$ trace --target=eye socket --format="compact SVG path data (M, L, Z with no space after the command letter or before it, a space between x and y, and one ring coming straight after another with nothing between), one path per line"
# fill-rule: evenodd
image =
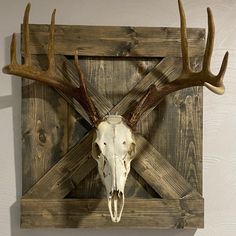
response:
M128 153L131 157L135 152L136 150L135 146L136 148L135 143L131 143L130 147L128 151Z
M94 150L94 155L93 156L97 158L99 158L101 153L101 151L99 145L96 143L94 143L94 148L93 152Z
M124 140L122 144L125 145L126 144L126 140L125 142Z
M107 145L105 141L104 143L105 147Z

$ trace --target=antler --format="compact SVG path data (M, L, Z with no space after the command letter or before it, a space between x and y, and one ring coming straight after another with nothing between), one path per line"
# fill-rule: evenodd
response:
M25 9L23 24L23 32L24 54L24 64L18 64L16 57L16 38L14 33L12 37L11 48L11 63L3 68L3 72L7 74L15 75L34 80L39 81L48 85L52 87L60 90L64 93L76 99L87 113L93 125L96 126L99 122L100 118L97 110L88 94L83 74L80 68L78 58L78 51L75 52L75 63L79 77L80 84L79 88L72 85L68 82L64 81L57 77L56 71L54 49L54 42L55 20L55 16L56 10L53 11L51 18L51 24L49 30L48 56L48 69L45 71L43 71L33 67L31 57L29 46L30 48L29 29L29 23L30 2Z
M207 8L208 18L208 33L206 47L204 55L203 62L202 71L198 72L193 72L190 67L190 63L188 53L188 46L186 24L186 19L183 7L181 0L178 0L179 11L180 15L181 31L181 38L182 60L183 66L181 75L178 78L171 82L169 82L158 87L151 85L147 92L139 102L127 122L131 127L135 126L141 117L143 113L149 109L158 105L165 96L175 91L190 87L197 86L205 86L213 92L217 94L223 94L225 90L223 83L223 78L227 67L228 57L228 52L226 52L218 75L213 75L210 69L210 65L213 48L215 30L213 18L210 8Z

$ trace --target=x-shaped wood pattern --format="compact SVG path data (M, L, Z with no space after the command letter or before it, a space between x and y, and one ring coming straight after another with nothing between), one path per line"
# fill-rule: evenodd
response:
M33 187L26 192L23 198L63 198L71 191L96 167L96 163L91 156L91 147L93 134L94 130L92 128L85 137L65 154L60 161L53 166ZM132 163L132 167L162 198L169 199L194 198L201 198L201 194L193 187L182 176L161 154L147 139L140 134L137 134L137 156ZM142 79L137 83L134 87L117 105L113 106L110 101L96 91L92 85L87 82L88 91L100 113L103 116L109 113L116 114L124 114L132 110L132 105L139 100L143 92L147 90L149 86L153 83L157 85L167 80L174 80L181 71L181 66L180 59L172 57L166 57L159 63ZM64 56L57 56L57 68L59 72L63 77L69 79L75 85L79 86L77 78L77 74L73 63ZM66 100L70 104L81 114L83 118L89 122L88 118L79 104L71 98L58 91ZM147 111L142 118L148 115L151 111Z
M68 198L80 186L95 173L97 165L91 156L91 147L94 129L92 129L77 143L78 137L72 137L73 148L68 140L73 136L70 132L70 119L77 112L89 123L89 119L79 103L58 91L59 95L49 88L27 80L23 82L23 104L22 108L23 124L23 197L21 201L21 227L113 227L107 207L107 199L80 198L74 199ZM147 196L152 198L127 197L121 222L114 227L171 228L192 228L203 227L203 212L202 183L201 141L202 129L201 125L202 109L202 88L191 88L168 96L159 107L159 111L147 111L143 116L137 128L137 156L132 162L132 173L144 187L142 191L148 186ZM57 26L55 37L55 48L57 69L59 76L78 86L78 76L73 62L66 57L74 55L74 50L78 49L81 56L86 58L81 58L81 66L88 80L87 85L89 93L102 116L110 113L122 115L131 111L134 105L151 84L160 84L166 81L175 79L182 70L179 28L137 27L69 26ZM129 91L119 102L115 105L97 89L91 79L94 72L96 85L98 71L93 71L93 66L98 65L89 62L90 55L98 61L108 57L108 61L121 57L129 63L117 66L117 73L123 70L128 74L127 70L135 63L135 69L130 69L130 74L137 72L138 76L130 80L135 86L123 91ZM43 68L47 66L46 52L48 29L47 25L30 25L30 50L34 64ZM205 29L188 29L189 49L189 56L192 61L192 68L198 70L204 50L205 34ZM152 69L144 67L146 59L151 61ZM109 71L113 74L112 66L116 65L115 60ZM155 198L157 192L163 199ZM73 107L71 110L64 99ZM160 138L159 134L163 134L165 138Z

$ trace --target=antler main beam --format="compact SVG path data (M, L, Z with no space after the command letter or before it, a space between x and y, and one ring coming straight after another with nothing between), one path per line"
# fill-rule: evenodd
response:
M15 75L26 78L42 82L52 87L60 90L64 93L76 99L87 113L92 123L95 127L99 122L100 118L97 110L88 94L84 77L79 65L78 56L78 52L75 53L75 62L78 73L79 74L80 86L79 88L74 86L69 83L58 78L56 72L54 46L55 19L56 10L53 11L51 18L51 23L49 28L48 57L48 69L45 71L40 70L32 66L32 63L30 51L29 21L30 4L29 2L25 10L23 22L23 33L24 55L24 64L18 64L16 57L16 37L14 32L12 37L10 55L11 60L9 65L8 65L3 68L3 72L7 74Z
M173 92L190 87L197 86L205 86L213 92L217 94L223 94L225 90L223 83L223 78L226 71L228 60L228 52L225 53L221 67L219 73L215 76L210 70L210 66L213 49L214 41L215 30L212 12L211 12L210 8L207 8L208 20L208 33L206 47L204 55L203 62L202 71L198 72L193 72L190 66L190 62L188 54L188 45L186 23L186 19L185 14L181 0L178 0L179 11L180 15L181 35L182 64L183 63L181 75L178 78L171 82L169 82L158 87L152 84L149 89L137 105L134 110L134 111L127 121L127 122L131 127L135 126L141 117L143 113L149 109L158 105L165 96Z

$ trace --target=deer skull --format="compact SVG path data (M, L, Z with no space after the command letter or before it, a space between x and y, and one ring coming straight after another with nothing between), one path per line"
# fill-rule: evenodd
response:
M98 126L96 132L96 137L93 143L92 148L92 154L93 158L97 161L99 173L103 183L106 189L107 195L108 205L112 221L114 222L118 222L120 221L124 205L124 190L127 178L130 171L130 163L134 157L135 149L136 144L133 135L131 128L127 126L122 117L118 115L107 115L103 120Z

